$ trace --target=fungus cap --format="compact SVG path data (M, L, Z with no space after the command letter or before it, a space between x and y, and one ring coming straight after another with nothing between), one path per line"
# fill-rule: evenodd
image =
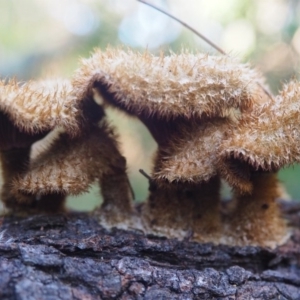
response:
M194 54L184 51L180 54L175 54L155 56L147 52L141 53L129 50L108 48L104 51L98 50L88 59L82 59L80 68L73 78L73 84L79 94L85 93L87 88L93 88L100 84L105 87L113 99L104 99L134 115L144 114L149 116L156 115L161 118L167 119L182 116L187 118L207 116L212 117L217 116L222 117L230 115L233 108L243 111L251 108L258 101L263 101L258 98L261 88L258 83L263 85L263 80L258 71L249 68L248 64L242 64L231 58L223 56L211 56L199 53Z
M38 132L51 130L57 125L62 126L70 132L78 131L77 116L79 112L76 103L76 98L72 93L72 87L69 81L65 80L56 80L30 81L23 84L17 83L14 79L8 82L0 81L0 110L8 116L8 117L15 126L25 132L31 133L33 134Z
M300 132L299 128L300 120L300 83L293 81L283 87L281 92L276 98L261 106L256 108L251 114L245 114L237 126L231 128L230 133L220 146L220 150L218 164L222 176L226 178L231 182L235 182L239 185L239 174L247 172L247 166L254 170L270 172L276 171L283 167L300 161Z

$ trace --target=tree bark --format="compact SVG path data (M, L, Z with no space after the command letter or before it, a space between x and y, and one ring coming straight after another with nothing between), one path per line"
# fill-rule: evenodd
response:
M9 216L0 218L0 299L144 299L300 299L300 204L296 202L282 204L283 211L294 228L292 236L287 243L273 250L256 247L233 247L221 245L201 244L187 240L181 241L153 236L146 236L141 233L113 229L109 231L100 226L91 215L83 213L70 213L63 215L37 215L25 218Z

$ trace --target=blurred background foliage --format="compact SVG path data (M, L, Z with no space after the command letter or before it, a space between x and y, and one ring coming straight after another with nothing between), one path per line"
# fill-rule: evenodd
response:
M48 77L70 77L78 65L78 57L88 57L95 47L105 48L109 44L113 46L124 44L130 47L142 50L146 48L153 53L172 50L176 52L183 48L216 54L214 50L191 32L162 14L134 0L0 0L0 78L14 77L21 81ZM232 55L257 67L265 74L267 82L275 95L284 83L295 77L299 79L300 29L300 5L298 0L170 0L147 0L170 12L196 29ZM137 121L114 111L108 111L109 117L119 131L123 150L128 162L128 169L137 200L146 199L148 182L137 170L141 168L150 174L151 166L151 158L155 150L156 146L146 129ZM300 199L300 187L299 183L300 167L295 165L280 172L280 179L285 183L292 198ZM74 208L85 210L91 209L100 203L100 192L96 186L91 189L90 194L70 199L67 204Z

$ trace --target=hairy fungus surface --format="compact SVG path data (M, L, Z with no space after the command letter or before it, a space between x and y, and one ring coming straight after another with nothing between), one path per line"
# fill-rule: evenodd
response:
M0 89L0 129L1 139L0 146L4 181L2 189L2 200L9 209L23 211L27 209L53 211L63 210L63 202L66 195L77 195L86 191L93 182L98 181L101 186L105 204L112 201L112 207L117 200L119 210L123 209L124 214L131 210L131 188L126 173L126 162L119 152L114 132L104 119L105 115L103 109L88 97L82 98L76 96L71 85L68 81L45 81L24 83L22 86L11 80L7 83L1 82ZM113 180L117 177L122 187L119 194L114 192L112 187L102 178L108 176ZM32 147L34 142L38 142L38 147ZM115 201L111 195L117 196ZM30 155L32 149L36 151Z
M220 151L221 158L219 162L225 164L223 171L225 177L235 177L230 172L231 168L227 166L241 164L250 164L255 170L270 171L276 171L283 167L300 161L300 143L299 145L300 135L299 127L300 121L300 86L299 82L291 82L284 86L280 94L275 98L264 105L258 107L250 114L245 116L240 120L239 125L232 130L232 132L222 144ZM234 181L238 182L238 177Z
M105 51L96 51L92 57L82 61L82 65L73 78L73 83L79 94L93 93L95 101L118 108L138 118L146 125L158 144L150 187L149 198L143 210L143 216L150 231L163 232L170 236L184 237L188 228L192 229L197 240L204 241L220 242L220 233L225 230L222 224L220 209L220 175L242 194L253 193L252 166L244 162L237 166L228 165L229 173L238 178L237 183L221 170L224 165L220 163L221 148L235 132L247 126L245 119L251 119L255 113L272 101L262 88L263 80L258 72L250 69L248 65L240 64L228 57L217 57L200 54L185 53L156 57L146 52L142 54L127 50L110 48ZM257 240L249 238L245 243L260 244ZM235 237L239 242L244 239Z
M29 133L35 133L50 130L57 126L62 126L71 133L78 129L78 105L76 105L76 98L71 95L72 87L68 80L56 80L34 81L21 84L13 80L8 82L0 81L0 111L6 115L14 125L14 126L23 131Z
M287 239L288 233L286 225L280 214L276 199L285 197L284 193L276 177L276 172L281 168L300 161L300 148L299 144L300 138L299 126L300 116L300 105L299 101L300 95L300 83L293 81L284 86L280 94L263 105L257 107L249 114L244 114L237 126L233 126L226 137L219 146L217 162L220 175L228 181L234 188L233 200L236 204L235 216L231 216L230 229L228 234L236 243L245 244L251 242L260 245L274 246ZM251 185L251 193L246 187Z
M61 210L65 195L85 192L92 182L99 182L104 201L98 212L103 223L111 227L123 222L131 227L135 226L148 232L173 237L185 238L190 235L197 241L242 245L256 245L273 247L283 242L288 235L288 230L277 206L276 199L284 196L276 177L276 171L282 167L300 160L299 137L299 105L300 85L296 81L286 85L279 96L272 98L262 89L263 81L261 75L246 64L240 64L231 58L187 53L154 56L146 52L142 54L128 50L109 48L105 51L97 50L90 59L83 60L80 68L75 74L71 84L64 82L56 85L48 82L33 82L22 85L0 82L0 146L3 171L5 180L2 192L2 199L8 207L35 203L38 208ZM126 173L126 161L120 153L115 132L106 121L104 109L105 105L110 105L140 119L147 127L158 144L150 183L148 200L140 209L142 226L132 208L132 192ZM232 211L222 215L220 197L221 178L226 180L233 188Z
M280 244L284 243L288 239L290 232L285 221L281 215L280 209L276 200L281 199L284 195L277 178L277 174L272 172L265 172L255 171L250 173L249 179L253 186L252 193L242 193L238 190L234 190L232 200L236 206L232 214L227 215L226 226L223 230L221 242L228 244L242 245L254 245L265 246L273 248Z
M190 126L183 126L181 129L181 136L177 138L172 139L169 144L160 148L157 154L155 169L153 175L153 179L158 180L166 180L170 182L176 182L180 181L195 182L207 181L218 174L217 161L217 151L215 151L216 147L221 144L225 137L231 122L228 118L215 118L199 124L190 123Z
M233 109L244 110L250 108L257 99L255 93L259 91L258 81L263 84L260 73L249 68L248 64L241 64L231 58L222 56L218 57L200 53L194 54L187 52L176 54L172 53L167 56L155 56L147 52L139 53L129 50L109 48L105 51L97 50L90 59L82 59L82 65L75 75L73 80L74 86L86 86L87 81L101 93L101 85L110 96L109 102L114 105L136 116L144 115L149 117L153 115L165 119L172 119L183 116L187 118L207 116L228 116Z
M78 128L76 118L72 111L77 109L71 107L72 98L70 94L71 87L69 82L65 81L55 81L29 82L22 85L12 80L6 83L1 80L0 85L0 146L3 183L1 195L1 199L7 207L13 210L17 208L20 204L23 210L26 206L31 206L35 201L34 197L24 197L17 199L12 195L11 189L14 178L26 172L29 164L31 147L34 142L42 138L57 125L64 126L68 123L72 129ZM20 202L27 203L22 206ZM59 201L62 202L64 197Z

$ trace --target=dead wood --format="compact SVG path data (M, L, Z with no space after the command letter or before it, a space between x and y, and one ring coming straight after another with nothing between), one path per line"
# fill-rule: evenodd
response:
M100 226L91 215L83 213L71 213L63 215L38 215L25 218L7 216L1 218L0 237L0 299L150 299L300 299L300 204L296 202L282 204L282 209L291 224L296 227L288 242L274 250L257 247L235 247L195 243L187 239L183 241L144 235L140 232L133 232L116 229L109 231Z

